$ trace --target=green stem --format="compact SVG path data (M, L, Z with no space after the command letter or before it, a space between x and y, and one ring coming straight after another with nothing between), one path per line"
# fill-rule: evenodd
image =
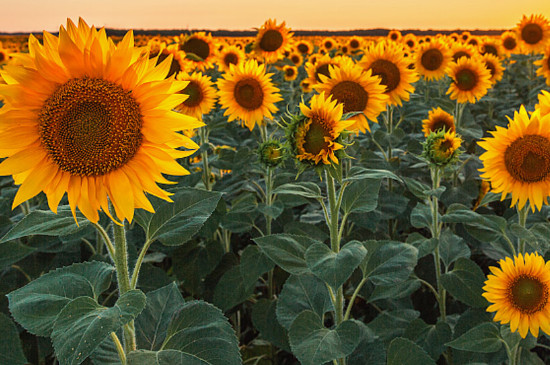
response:
M272 191L273 184L272 180L273 176L273 169L267 166L266 170L265 181L266 187L265 191L266 205L268 209L271 207L272 203L273 196ZM268 273L268 297L271 301L275 292L274 288L273 277L273 268ZM265 214L266 226L266 235L271 235L272 231L272 219L269 214Z
M530 207L529 204L525 204L522 209L517 209L518 215L518 222L521 227L525 228L529 210ZM520 237L518 246L519 248L519 253L525 254L525 239L521 238Z
M142 265L145 256L149 248L153 241L154 240L147 240L141 250L133 270L131 278L130 287L131 289L135 289L137 286L137 284L139 276L140 269Z
M203 183L206 190L211 191L212 187L210 181L211 174L208 159L208 150L203 147L209 143L207 126L202 126L204 127L199 128L199 142L201 146L201 158L203 165Z
M368 277L364 277L357 286L350 300L344 316L344 320L348 320L351 313L351 310L355 301L355 300L361 289L368 280Z
M102 226L97 223L91 222L92 224L96 229L102 238L108 251L110 256L113 261L115 260L115 249L111 240L108 234Z
M435 196L430 196L430 203L432 219L431 229L432 237L438 241L434 254L434 260L437 286L438 298L437 296L440 311L441 319L446 322L446 291L443 287L441 281L441 261L439 247L439 242L441 231L441 223L439 222L438 205L438 198ZM431 167L432 188L434 191L440 186L441 176L441 170L437 167Z
M118 337L115 333L116 332L111 332L111 337L114 343L118 354L121 361L122 365L125 365L127 361L125 352L124 351L123 347Z
M120 295L122 295L131 290L128 266L128 258L126 236L124 225L113 224L115 248L114 260L117 276L118 287ZM124 340L125 348L127 353L136 349L136 343L134 326L134 322L132 321L124 326Z

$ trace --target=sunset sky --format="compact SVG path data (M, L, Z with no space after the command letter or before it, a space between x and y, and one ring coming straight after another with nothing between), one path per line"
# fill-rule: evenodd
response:
M275 18L279 21L285 20L290 28L304 30L343 30L377 28L416 29L505 29L514 27L524 14L541 14L550 19L550 0L453 0L449 1L433 0L318 0L314 1L282 0L266 2L254 0L96 0L0 0L2 10L0 14L0 32L35 32L43 30L57 31L60 24L65 24L67 18L77 19L81 15L89 24L124 29L215 29L249 30L262 25L267 18Z

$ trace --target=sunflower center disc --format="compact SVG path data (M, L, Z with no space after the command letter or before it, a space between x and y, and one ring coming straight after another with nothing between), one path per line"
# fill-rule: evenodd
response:
M192 53L204 60L210 55L210 48L207 42L201 39L194 37L196 38L191 38L186 41L180 48L187 53Z
M509 289L509 297L513 305L523 313L527 314L534 313L542 309L546 305L548 298L548 288L537 278L526 275L520 275L511 285Z
M527 43L532 45L536 44L542 40L543 36L543 31L541 27L539 25L530 23L525 26L524 26L521 32L522 39Z
M487 53L494 55L498 57L498 52L495 46L486 44L482 47L484 47L484 54Z
M309 51L309 47L305 44L301 43L297 46L298 51L303 54L307 53Z
M516 40L512 37L508 37L503 41L503 45L507 50L511 50L515 49L515 48L517 44Z
M460 90L467 91L472 90L477 84L477 78L476 73L469 69L463 69L459 71L458 71L455 77L456 77L456 85Z
M365 110L368 100L368 94L361 85L355 82L351 81L343 81L335 85L331 92L331 93L336 100L344 104L343 109L343 113L346 113Z
M422 54L421 59L421 63L424 68L430 71L434 71L440 68L443 62L443 55L440 50L434 49L430 49L428 50Z
M285 73L285 74L287 77L291 77L294 76L295 72L293 68L286 68Z
M45 102L39 114L39 133L41 142L60 169L74 175L87 176L103 175L119 168L124 165L136 154L142 143L141 127L143 122L139 106L131 94L115 83L101 79L91 78L74 78L59 86Z
M248 78L238 81L234 88L234 96L236 101L239 105L245 109L249 110L253 110L257 109L263 105L264 94L262 88L260 84L257 80Z
M467 52L463 51L457 51L453 56L453 61L456 62L462 57L470 58L470 56Z
M236 54L232 53L227 53L224 57L224 64L228 66L231 64L235 64L235 66L238 62L238 57Z
M279 49L282 45L284 40L282 34L278 30L268 29L263 35L260 41L260 48L264 51L269 52L273 52Z
M506 168L512 177L520 181L530 183L538 182L544 180L550 172L550 141L545 137L538 135L527 135L517 139L507 148L504 156Z
M317 67L315 73L316 80L319 82L323 82L322 81L319 76L321 74L327 77L331 77L330 76L329 68L330 64L324 64Z
M359 43L358 41L354 39L355 40L351 40L349 45L351 45L349 46L353 49L355 49L359 47Z
M372 69L373 75L377 75L382 78L381 84L387 87L386 93L393 91L399 85L400 79L400 71L398 67L392 62L385 60L380 59L373 62L370 67Z
M486 67L490 72L492 78L495 74L496 70L495 65L491 62L486 61L485 64Z
M440 118L442 119L436 119L433 123L431 128L430 129L431 131L436 132L440 130L443 130L448 131L452 129L452 121L446 119Z
M188 98L183 102L184 105L191 108L199 105L203 99L203 94L201 89L199 85L194 81L190 81L186 88L181 91L182 94L187 94Z
M304 137L305 141L303 147L306 152L316 155L320 153L324 148L328 147L329 143L325 141L325 137L329 137L330 135L328 131L324 126L324 121L318 117L313 117L309 126L309 129Z

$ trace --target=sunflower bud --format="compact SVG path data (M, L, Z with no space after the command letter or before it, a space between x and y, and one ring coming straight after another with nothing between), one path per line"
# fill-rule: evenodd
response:
M264 142L259 146L257 151L259 160L261 164L267 167L273 168L279 166L283 162L286 157L285 149L281 142L277 140L269 140Z
M461 146L461 137L456 135L454 131L445 132L443 129L437 132L431 132L423 144L423 151L422 156L432 165L443 167L456 161L461 152L457 149Z

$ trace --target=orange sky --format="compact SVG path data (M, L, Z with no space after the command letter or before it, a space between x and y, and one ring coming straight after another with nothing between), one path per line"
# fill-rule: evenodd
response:
M90 24L114 28L155 29L250 29L261 26L266 19L275 17L278 21L285 20L292 29L313 29L342 30L375 28L418 29L501 29L514 27L523 14L542 14L550 19L550 0L341 0L280 0L265 2L258 0L61 0L0 0L0 31L5 32L57 31L60 24L65 24L68 17L76 20L80 15Z

